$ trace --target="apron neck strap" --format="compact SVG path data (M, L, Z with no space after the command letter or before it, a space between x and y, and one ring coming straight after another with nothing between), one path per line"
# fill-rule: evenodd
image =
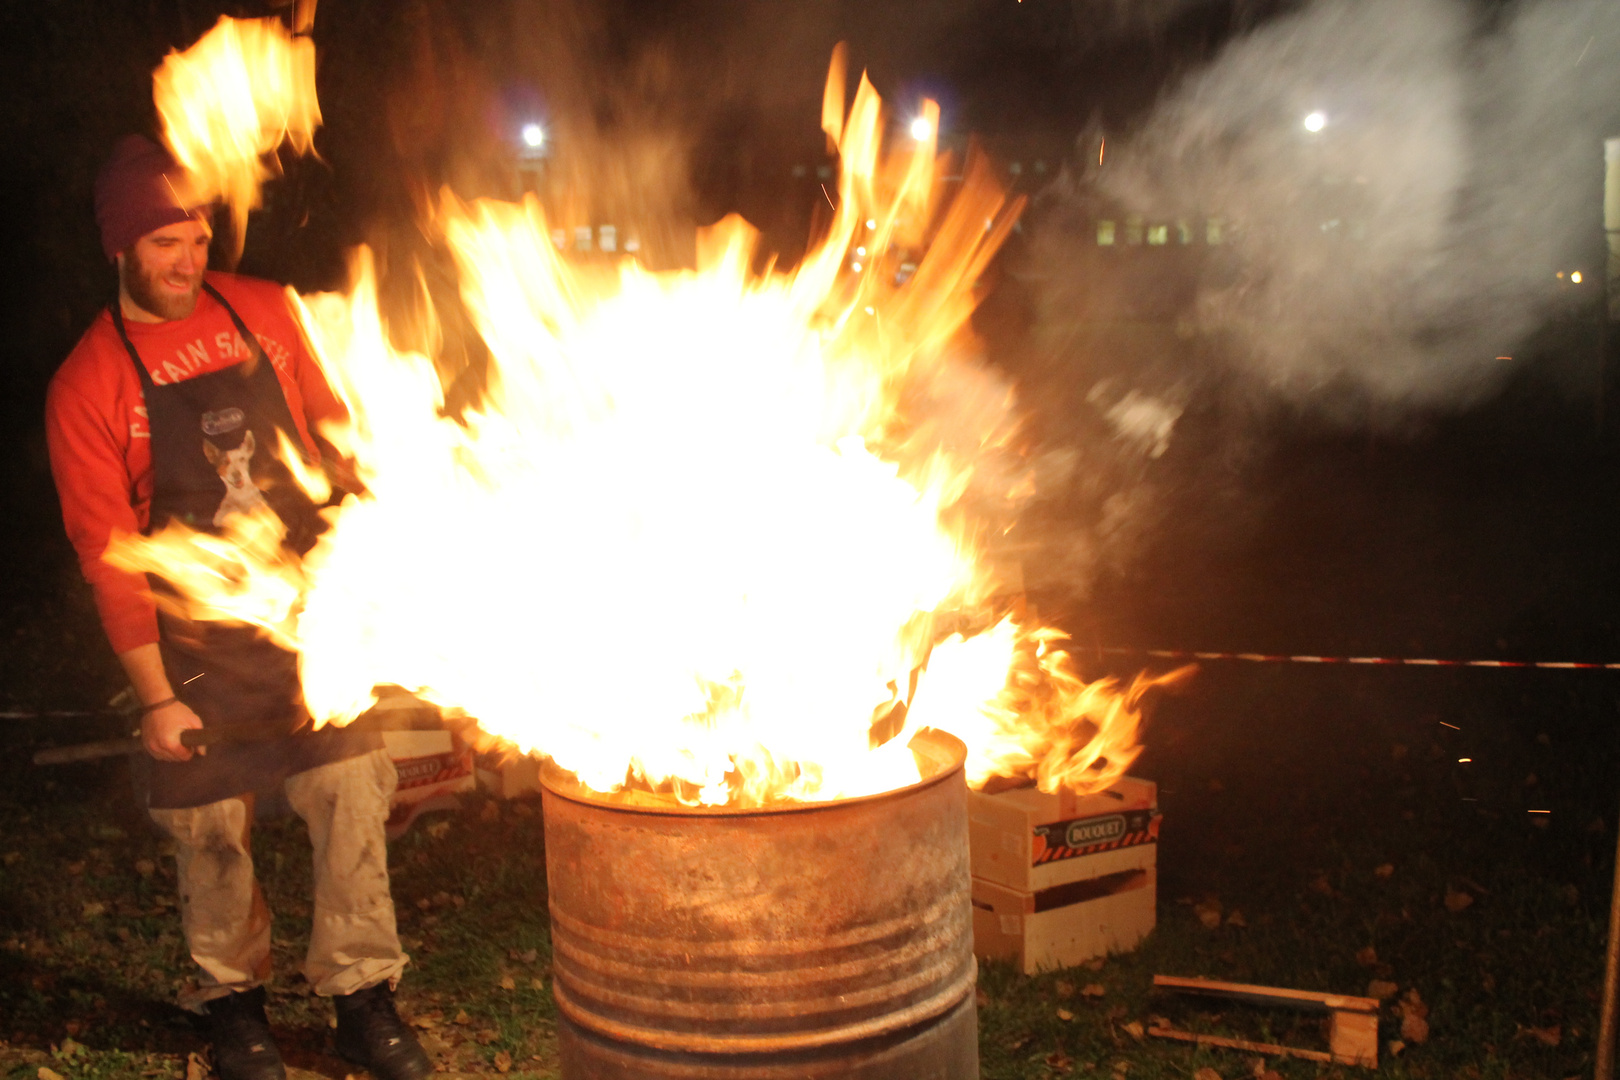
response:
M121 310L121 297L116 299L108 306L111 319L119 337L134 365L144 390L152 388L155 384L129 336ZM267 359L258 341L237 312L212 284L204 280L201 285L202 290L222 306L232 321L256 362Z

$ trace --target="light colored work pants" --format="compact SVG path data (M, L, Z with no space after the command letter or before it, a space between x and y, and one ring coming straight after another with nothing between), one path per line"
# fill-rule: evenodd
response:
M396 981L409 958L400 948L388 876L385 825L398 776L387 752L381 749L292 775L284 783L289 804L306 822L313 849L314 901L310 941L303 973L318 995L345 995L387 980ZM197 1012L207 1001L263 984L271 973L270 913L254 874L249 841L253 810L251 795L185 809L151 809L149 814L175 841L183 930L192 955L201 970L196 986L181 991L180 1005Z

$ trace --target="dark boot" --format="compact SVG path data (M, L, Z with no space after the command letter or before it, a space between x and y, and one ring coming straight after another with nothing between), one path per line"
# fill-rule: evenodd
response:
M212 1042L215 1071L222 1080L285 1080L286 1073L264 1012L265 992L261 986L252 990L210 1000L205 1005L204 1025Z
M335 996L333 1000L337 1019L336 1046L341 1057L369 1070L377 1080L421 1080L432 1072L432 1065L415 1036L398 1016L393 1003L393 992L386 981L348 995Z

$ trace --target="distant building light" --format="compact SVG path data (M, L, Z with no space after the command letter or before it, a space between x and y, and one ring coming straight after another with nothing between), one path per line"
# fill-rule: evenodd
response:
M1147 228L1147 243L1152 246L1160 246L1166 244L1168 239L1168 225L1154 225Z
M1012 162L1008 167L1009 174L1013 176L1020 176L1022 173L1022 164L1018 162Z
M1325 114L1319 111L1313 111L1304 118L1303 124L1306 130L1314 133L1322 131L1325 127L1327 123L1327 118Z
M551 232L551 239L554 246L559 250L565 250L567 245L567 231L561 228L554 228Z
M1097 245L1102 246L1113 246L1116 242L1116 223L1112 220L1105 220L1097 221Z
M592 228L587 225L576 227L574 231L574 249L579 252L589 252L592 248Z
M628 253L637 253L641 248L641 244L638 238L632 235L623 243L623 250Z
M1206 244L1214 246L1223 244L1225 236L1225 229L1223 220L1219 218L1210 218L1206 220L1205 233Z
M816 171L817 179L822 180L832 179L832 167L825 165L817 167Z
M1575 271L1570 274L1570 279L1572 283L1579 284L1583 281L1583 274L1579 271Z
M927 141L933 134L933 126L927 118L920 116L912 120L909 129L912 138L919 142Z
M1046 162L1043 160L1036 160L1033 167L1036 174L1044 174L1046 170Z
M800 164L795 164L791 170L791 175L795 178L804 178L808 172L807 166Z
M544 129L538 123L529 123L524 125L521 131L521 137L525 145L532 149L539 149L545 145L546 137Z
M601 225L598 230L598 244L601 251L606 252L614 252L618 249L616 227L612 225Z

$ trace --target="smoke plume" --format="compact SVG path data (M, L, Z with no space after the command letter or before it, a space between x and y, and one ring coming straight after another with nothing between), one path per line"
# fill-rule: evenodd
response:
M1545 0L1484 14L1455 0L1323 0L1230 43L1212 64L1174 89L1098 180L1109 196L1153 219L1216 215L1226 223L1226 246L1197 282L1192 325L1238 367L1281 396L1350 418L1380 408L1467 406L1498 385L1518 344L1553 312L1590 298L1602 285L1592 255L1601 235L1602 142L1620 102L1620 9L1597 0ZM1585 294L1554 275L1585 265Z

